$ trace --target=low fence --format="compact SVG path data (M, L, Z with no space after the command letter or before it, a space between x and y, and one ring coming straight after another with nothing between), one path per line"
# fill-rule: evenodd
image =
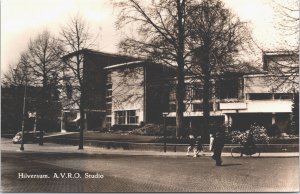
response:
M157 151L163 152L165 148L164 149L165 143L137 143L133 142L111 141L89 140L85 140L84 143L85 146L91 146L100 147L108 149L115 149L134 150ZM257 144L257 147L260 148L261 152L299 152L299 144ZM61 144L74 145L78 145L79 140L74 138L45 138L44 141L49 142ZM188 144L178 144L166 143L166 152L181 152L186 151ZM239 146L238 144L225 144L223 151L226 152L230 152L231 148ZM204 151L209 151L209 144L203 144Z

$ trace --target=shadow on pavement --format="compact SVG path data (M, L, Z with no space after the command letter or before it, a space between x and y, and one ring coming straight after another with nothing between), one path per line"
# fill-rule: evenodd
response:
M230 166L234 166L241 165L243 164L222 164L223 167Z

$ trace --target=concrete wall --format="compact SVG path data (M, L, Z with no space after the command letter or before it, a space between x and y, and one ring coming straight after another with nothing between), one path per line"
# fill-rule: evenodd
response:
M136 110L136 114L139 118L139 123L144 121L144 71L142 66L135 66L131 67L127 67L115 69L112 70L112 125L115 125L115 111Z
M287 79L289 78L288 76L282 77L283 76L267 75L247 75L249 76L244 76L244 90L245 94L248 93L291 93L294 89L298 90L297 86L292 83L294 83L299 81L299 77L295 77L293 80Z

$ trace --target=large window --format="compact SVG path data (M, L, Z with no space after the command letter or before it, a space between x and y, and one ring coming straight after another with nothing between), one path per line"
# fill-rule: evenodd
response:
M272 94L270 93L249 93L249 100L267 100L272 99Z
M192 111L195 112L202 112L203 110L203 103L193 103L192 106ZM211 102L210 101L209 106L210 111L213 111L213 102Z
M191 85L193 84L186 85L185 92L185 99L199 100L203 99L203 90L202 86L199 86L201 85L195 83L195 84Z
M115 114L115 120L116 124L127 124L125 123L126 119L125 121L126 115L126 111L116 111Z
M203 110L203 104L201 103L196 103L192 105L192 111L195 112L202 112Z
M278 93L274 94L274 99L293 99L293 94L291 93Z
M219 95L221 99L227 99L234 98L238 98L239 92L239 80L234 78L231 79L227 78L228 79L223 79L219 81Z
M115 123L120 125L124 124L122 125L129 124L138 124L139 120L138 122L138 116L136 114L136 110L128 110L126 111L115 111Z

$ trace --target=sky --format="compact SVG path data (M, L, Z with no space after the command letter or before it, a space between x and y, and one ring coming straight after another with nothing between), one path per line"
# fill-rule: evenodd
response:
M88 23L93 33L98 37L96 43L97 50L115 53L117 52L117 45L123 32L115 30L115 23L117 16L117 12L113 7L110 0L1 0L1 73L7 72L9 66L17 63L20 55L26 48L30 40L33 39L44 30L48 30L55 35L59 33L61 26L63 26L69 21L71 17L77 14L81 15ZM270 4L271 0L225 0L226 5L232 9L234 13L240 17L244 21L248 22L253 32L253 36L257 43L265 48L270 49L275 48L278 36L278 33L274 27L276 15Z

